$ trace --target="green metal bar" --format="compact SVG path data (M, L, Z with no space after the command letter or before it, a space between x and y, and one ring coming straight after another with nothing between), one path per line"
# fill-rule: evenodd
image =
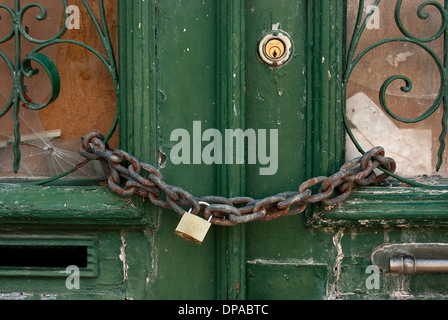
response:
M4 108L0 112L0 117L3 117L10 109L13 105L14 97L14 89L11 93L10 97ZM8 67L12 75L13 73L14 75L14 68L15 68L13 63L5 53L1 50L0 51L0 57L4 60Z
M20 135L20 125L18 116L20 103L19 98L19 93L22 88L22 83L18 81L20 80L21 64L21 45L19 25L17 17L19 16L20 10L20 0L15 0L14 5L14 11L15 15L13 20L14 24L15 53L15 71L13 75L13 93L14 97L13 100L14 104L13 109L14 133L14 141L13 146L14 158L13 169L16 174L19 171L21 156L19 147L21 138Z
M14 35L15 28L14 27L14 23L10 31L4 38L0 39L0 43L3 43L10 40ZM3 4L0 4L0 8L1 8L7 11L13 20L15 15L13 9Z
M353 34L350 43L347 60L347 69L353 60L353 58L359 43L359 41L366 27L368 21L374 12L373 10L367 14L366 18L363 21L362 19L364 11L364 0L360 0L359 5L357 19ZM374 6L376 7L380 4L381 0L376 0Z
M442 130L441 134L439 138L440 146L438 153L438 162L436 168L437 171L439 171L443 163L443 155L446 148L446 144L445 141L448 131L448 94L445 90L443 100L443 107L442 126ZM444 37L444 53L443 62L445 67L448 66L448 32L445 32ZM448 13L448 1L444 0L444 8ZM445 82L444 87L448 89L448 79L445 78Z

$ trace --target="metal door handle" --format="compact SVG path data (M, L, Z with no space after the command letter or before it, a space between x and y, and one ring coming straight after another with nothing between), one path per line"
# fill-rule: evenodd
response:
M419 273L448 273L448 259L416 259L411 256L402 256L400 257L394 257L389 260L389 272L399 274L411 275Z
M410 275L422 273L448 273L448 244L442 243L403 243L401 244L384 244L374 249L371 255L371 262L378 267L380 271L387 273Z

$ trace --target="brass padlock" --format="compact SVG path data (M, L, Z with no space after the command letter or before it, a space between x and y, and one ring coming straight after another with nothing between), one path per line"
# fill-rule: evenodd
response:
M196 215L192 214L190 209L190 212L185 212L174 233L189 241L198 244L202 244L203 241L211 226L211 218L214 216L210 216L210 218L208 221Z

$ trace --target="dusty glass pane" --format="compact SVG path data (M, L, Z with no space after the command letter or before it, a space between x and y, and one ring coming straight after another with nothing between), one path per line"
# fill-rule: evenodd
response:
M404 0L398 15L396 11L397 1L381 1L376 8L371 6L377 1L365 1L363 19L367 18L367 13L375 10L368 22L357 46L354 58L364 55L354 69L348 81L346 110L351 129L358 142L365 151L375 146L384 146L387 155L395 159L397 163L397 174L406 178L436 175L448 178L448 163L446 153L443 154L443 164L437 173L438 155L441 144L439 140L442 132L443 104L437 102L440 95L442 80L437 59L443 64L444 58L444 34L430 41L419 41L437 35L443 24L439 8L432 4L421 6L426 2L421 0ZM358 12L359 0L347 0L347 47L349 50ZM380 100L381 88L389 78L394 76L400 76L387 87L384 104L390 109L389 114ZM351 140L347 138L347 159L360 155ZM406 77L413 84L410 91L403 88L410 84L405 81ZM371 46L384 40L388 40L374 48L366 50ZM419 8L422 14L427 14L426 20L419 16ZM432 109L436 109L429 117L424 116ZM401 30L397 19L401 19ZM438 1L443 8L443 1Z
M14 174L12 163L14 158L12 145L14 134L13 107L0 120L0 178L10 178L17 179L28 178L37 179L54 176L72 168L85 159L77 153L82 136L93 130L98 131L106 135L112 126L116 110L116 100L114 84L106 67L96 56L86 49L74 44L61 43L49 46L39 51L52 60L59 72L61 79L61 90L58 99L40 111L27 110L21 101L19 115L21 141L20 150L22 157L19 173ZM61 39L79 41L88 45L105 55L105 49L90 17L81 0L71 0L67 3L73 7L68 22L62 1L48 0L31 1L21 0L20 4L22 8L31 3L38 3L47 10L47 16L42 21L35 17L41 14L40 8L33 6L24 12L22 25L32 38L42 40L49 39L58 34L63 25L67 23L68 29ZM39 73L31 78L25 78L26 94L29 99L41 103L46 102L50 96L51 86L48 76L37 63L32 67L41 69ZM18 53L22 59L39 45L29 41L22 36L20 52L17 51L14 35L10 40L0 43L0 48L15 66ZM0 59L0 112L7 104L13 89L11 72L5 59ZM116 52L118 41L118 0L107 0L104 5L112 42ZM98 163L93 162L70 176L84 179L103 177L105 172ZM4 8L0 8L0 39L7 36L12 27L11 15ZM97 18L100 19L98 1L89 2ZM109 142L111 148L118 148L118 134L116 133ZM14 9L14 0L2 0L1 4Z

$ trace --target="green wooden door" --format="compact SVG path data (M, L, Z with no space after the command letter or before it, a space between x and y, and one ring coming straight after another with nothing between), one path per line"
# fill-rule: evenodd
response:
M232 198L243 196L258 199L296 190L311 177L329 176L338 171L345 161L347 118L348 78L354 66L357 38L365 20L364 1L359 1L361 16L350 16L348 2L337 0L134 0L117 2L119 14L118 47L119 78L115 86L119 110L119 147L160 170L166 183L186 190L196 197L213 196ZM120 197L104 186L63 186L57 181L50 187L2 184L0 251L9 254L11 249L30 250L64 250L64 257L81 248L82 254L72 262L81 268L79 288L67 285L64 270L57 266L10 266L3 260L0 266L0 299L247 299L251 300L346 299L446 299L446 273L418 274L392 273L389 262L412 267L413 261L439 260L442 265L446 259L446 188L439 186L414 188L402 179L368 187L356 186L345 203L331 206L309 203L305 212L269 221L260 220L228 226L213 224L202 245L189 242L173 233L182 216L172 210L163 209L138 195ZM283 66L269 65L259 55L259 45L267 34L283 36L285 48L291 43L291 57ZM428 52L427 39L417 39L405 33L403 43L416 45ZM431 2L421 7L429 7L446 15L444 7ZM446 92L445 69L440 63L442 93ZM448 25L442 17L442 31L436 32L439 39ZM401 55L391 60L392 65L401 63ZM354 43L348 35L354 29ZM208 197L210 203L222 201ZM391 80L407 80L401 76ZM181 207L188 212L188 204Z
M247 196L258 199L299 188L302 182L312 177L328 176L338 171L344 160L345 140L344 119L346 91L345 78L349 65L346 61L346 3L342 1L248 1L141 1L123 4L122 17L121 69L122 87L121 107L126 116L120 127L123 147L147 162L158 163L168 183L180 186L196 196L215 195L226 197ZM399 183L394 186L358 187L353 191L351 200L342 205L328 207L310 204L305 214L287 217L268 222L259 221L227 227L213 225L201 247L173 235L180 218L176 213L141 204L152 215L156 228L147 234L150 245L149 267L145 295L149 299L366 299L444 298L445 274L400 275L390 274L371 260L372 251L385 244L443 243L445 230L434 226L444 226L444 191L403 188ZM254 129L257 138L263 140L259 130L266 130L266 156L271 155L271 163L259 156L253 164L246 158L243 164L225 162L225 149L208 163L203 156L212 139L201 135L214 128L224 137L227 129ZM283 30L290 35L294 49L292 60L280 67L267 66L258 55L258 44L262 36L277 29ZM263 175L259 169L274 167L273 174ZM247 154L253 145L245 145ZM279 136L269 135L273 129Z
M161 165L161 170L167 183L182 187L198 197L213 195L228 197L246 196L259 199L286 191L297 190L301 183L311 176L334 171L342 161L342 125L335 109L341 103L335 98L339 90L336 85L341 66L338 49L341 45L329 31L342 20L343 5L337 2L277 1L169 1L123 3L123 25L121 66L122 92L121 107L126 116L120 123L121 137L125 137L122 147L143 160ZM304 215L288 217L269 222L255 222L228 227L213 225L202 246L191 244L173 233L181 217L171 211L156 209L148 203L142 205L151 212L157 228L149 233L151 266L147 286L147 298L176 299L323 299L334 294L333 284L337 282L338 247L341 231L316 230L306 226ZM258 53L259 42L264 35L279 29L289 34L294 49L290 61L281 67L272 67L261 60ZM244 140L246 155L242 163L228 162L226 152L237 152L224 146L226 130L239 130L256 133ZM222 147L211 161L207 162L211 140L206 134L210 128L221 135ZM251 150L256 150L254 162L247 157ZM325 126L331 127L334 132L329 132ZM334 74L330 77L327 68Z

